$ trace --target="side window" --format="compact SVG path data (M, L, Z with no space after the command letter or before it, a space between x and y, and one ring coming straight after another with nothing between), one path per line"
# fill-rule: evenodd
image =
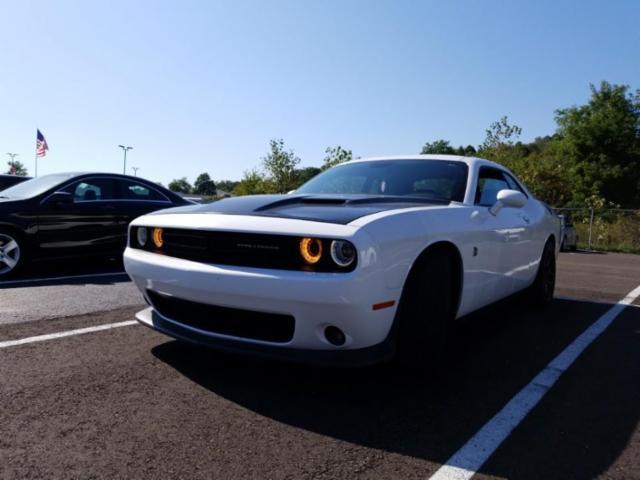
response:
M88 178L74 183L63 190L72 194L75 202L84 202L91 201L110 200L115 198L114 185L113 179L105 178Z
M169 201L166 197L154 189L150 188L143 184L128 180L119 180L117 181L119 188L118 197L119 199L132 200L161 201Z
M526 192L525 192L519 184L512 176L507 173L503 173L504 177L505 177L510 189L514 190L519 191L527 196Z
M495 204L497 200L497 195L500 190L506 189L510 189L510 187L501 171L496 169L484 167L480 169L476 193L475 202L477 205L489 207Z

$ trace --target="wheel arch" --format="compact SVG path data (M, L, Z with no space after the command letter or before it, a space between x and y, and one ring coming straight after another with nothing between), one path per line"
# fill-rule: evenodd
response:
M422 250L413 263L405 280L403 291L412 279L415 273L422 265L427 256L437 252L446 255L449 259L451 263L453 276L452 285L453 291L451 308L455 319L461 303L464 277L463 259L459 249L453 242L446 240L440 240L432 243Z

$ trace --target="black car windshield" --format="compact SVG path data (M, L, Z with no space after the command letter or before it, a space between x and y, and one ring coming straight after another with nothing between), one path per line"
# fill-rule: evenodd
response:
M11 198L29 198L39 195L56 186L68 180L74 176L74 174L51 174L31 179L8 188L0 193L0 197Z
M466 163L458 161L434 160L376 160L374 161L358 161L337 166L315 177L298 189L295 193L314 194L361 194L366 195L416 197L441 200L463 202L467 183L468 168Z

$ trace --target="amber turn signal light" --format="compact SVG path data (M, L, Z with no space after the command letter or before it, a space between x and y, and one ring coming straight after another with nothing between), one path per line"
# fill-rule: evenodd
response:
M164 243L163 234L163 229L161 228L154 228L152 233L152 237L154 245L158 248L162 247Z
M299 247L300 253L303 258L305 262L311 265L315 264L319 262L322 256L322 244L321 240L313 238L303 238L300 242Z

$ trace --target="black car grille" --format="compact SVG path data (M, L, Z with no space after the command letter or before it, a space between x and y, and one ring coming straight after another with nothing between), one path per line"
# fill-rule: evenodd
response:
M153 306L162 316L186 326L192 327L207 332L279 343L289 342L293 337L295 324L295 320L293 316L217 306L199 303L164 295L147 290L148 297Z
M266 235L229 232L212 232L166 229L164 233L164 244L161 250L168 255L191 260L223 264L269 268L297 268L300 261L296 258L297 246L296 240L290 237L273 235Z
M347 267L339 267L334 264L329 255L331 240L327 239L322 239L324 254L320 262L312 266L306 265L299 253L300 237L291 236L234 232L192 230L163 228L163 244L161 248L155 247L152 241L148 241L144 249L173 257L205 263L263 268L295 270L305 270L323 272L346 272L351 271L356 267L356 262ZM133 248L141 248L133 244Z

